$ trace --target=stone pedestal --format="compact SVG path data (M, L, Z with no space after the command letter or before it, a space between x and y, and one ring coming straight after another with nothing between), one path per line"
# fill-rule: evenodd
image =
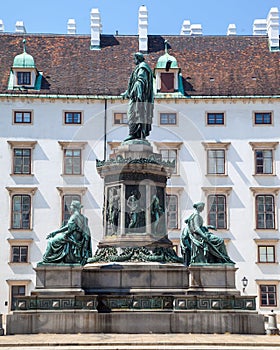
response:
M262 325L262 321L257 313L232 311L221 311L217 312L209 311L200 311L178 312L170 311L168 307L164 310L152 309L139 310L136 308L130 311L122 310L119 304L119 311L100 313L84 310L85 311L41 312L30 312L26 314L14 314L13 319L8 318L7 324L8 334L27 334L50 333L62 334L85 333L111 333L134 334L156 333L160 334L179 333L216 333L223 334L227 332L238 334L264 334L264 329Z
M179 294L184 294L189 285L189 275L188 270L184 265L172 263L173 264L147 263L97 263L95 264L89 264L84 267L83 274L83 287L87 294L96 294L125 295L123 294L132 295L139 294L146 295L159 295L157 296L168 294L172 295Z
M199 295L208 294L206 295L217 294L223 294L240 295L240 292L236 289L235 282L235 273L237 269L234 265L228 264L191 264L189 268L190 277L189 288L187 292L188 294Z
M36 272L36 289L31 293L32 295L55 294L59 294L66 295L64 294L77 295L83 295L84 291L82 288L82 272L83 268L79 265L57 265L52 264L48 265L44 265L38 266L34 269Z
M107 161L97 161L97 170L99 174L104 180L105 195L104 210L104 237L99 244L99 248L114 247L124 248L127 247L148 247L152 249L156 247L172 247L172 242L167 238L166 219L166 206L165 201L167 180L171 175L175 166L168 162L163 162L160 154L154 153L152 147L148 141L144 140L132 140L134 141L123 142L114 155L114 158ZM154 210L155 202L157 202L157 211Z
M37 280L37 286L31 296L22 296L17 298L15 311L7 315L7 334L64 333L142 333L148 332L165 333L215 333L264 334L264 317L256 312L255 296L241 296L235 288L234 279L235 268L217 266L217 274L215 278L215 266L196 266L189 269L181 264L139 263L98 263L86 265L82 268L72 267L62 267L58 268L49 266L36 268ZM204 291L201 282L205 285ZM197 287L198 293L194 293Z

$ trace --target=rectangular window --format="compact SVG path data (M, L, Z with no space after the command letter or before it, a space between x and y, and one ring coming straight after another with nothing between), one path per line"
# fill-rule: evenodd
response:
M263 263L274 263L275 261L275 246L258 246L258 262Z
M272 174L273 172L273 151L271 150L255 150L255 163L256 167L255 172L257 174Z
M64 195L62 199L63 200L62 207L62 225L66 225L71 215L70 208L71 202L74 200L81 202L81 196L79 195L70 194L68 195Z
M171 162L175 161L175 173L177 173L177 150L175 149L161 149L160 152L163 161L167 161Z
M257 219L256 226L257 229L274 229L275 227L275 216L274 197L271 195L257 195L256 198L256 215Z
M17 72L17 85L31 85L31 73L29 72Z
M114 113L114 124L126 124L128 123L127 114L128 113Z
M207 173L210 174L225 174L225 150L219 149L208 150L207 152L208 158L208 166Z
M277 304L276 299L277 301L276 294L276 285L260 285L260 302L261 306L277 306Z
M64 174L67 175L81 175L81 150L79 149L65 149L64 152Z
M28 246L13 246L11 247L12 253L11 262L16 263L27 263L28 261Z
M16 174L31 174L31 149L26 149L14 148L13 151L13 173Z
M176 117L176 113L160 113L160 124L163 125L176 125L177 122Z
M31 116L32 118L32 115L30 111L15 111L14 114L14 123L23 123L30 124L32 121Z
M161 73L161 87L160 92L166 93L170 92L174 92L174 74L172 73Z
M168 229L177 229L178 227L178 199L177 195L168 195L166 196L167 214L167 225Z
M14 285L12 286L11 287L11 310L15 310L16 304L16 297L21 296L27 295L26 294L26 286L24 285Z
M208 206L209 210L208 217L208 224L214 226L218 229L226 229L227 227L226 214L226 196L224 195L209 195L208 198Z
M65 112L65 124L81 124L81 112Z
M207 125L224 125L224 113L207 113Z
M272 114L269 112L262 113L258 112L254 114L254 118L255 124L260 125L264 124L268 125L272 124Z
M12 198L12 228L15 229L30 229L31 206L31 199L30 195L14 195Z

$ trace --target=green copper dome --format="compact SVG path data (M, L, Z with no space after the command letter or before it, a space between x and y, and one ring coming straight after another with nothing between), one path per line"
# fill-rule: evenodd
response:
M33 57L25 52L22 52L24 53L18 55L14 58L13 67L14 68L36 68L35 63Z
M167 62L170 62L170 68L178 68L177 60L174 58L176 57L169 55L167 52L159 58L157 62L156 68L163 68L165 69L167 65Z

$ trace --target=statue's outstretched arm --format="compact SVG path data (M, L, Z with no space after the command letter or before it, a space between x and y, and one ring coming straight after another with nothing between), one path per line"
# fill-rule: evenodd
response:
M67 231L68 229L68 225L66 225L64 226L59 229L55 231L50 233L51 234L48 234L46 238L48 239L54 237L56 234Z

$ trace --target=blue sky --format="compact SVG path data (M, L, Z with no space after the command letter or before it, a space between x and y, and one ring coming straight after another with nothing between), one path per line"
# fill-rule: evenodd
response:
M146 5L149 12L149 34L179 34L184 19L189 19L192 24L201 23L204 35L226 35L228 24L233 23L237 25L237 35L252 35L252 26L254 19L266 18L271 7L277 7L280 11L280 0L197 0L193 1L185 0L65 0L49 0L45 1L35 0L0 0L0 19L4 20L5 32L14 32L16 20L23 20L27 31L31 33L66 33L67 22L69 18L75 18L77 27L77 34L90 34L90 12L92 8L99 8L104 34L113 34L118 30L119 34L137 34L137 22L138 10L141 5Z

